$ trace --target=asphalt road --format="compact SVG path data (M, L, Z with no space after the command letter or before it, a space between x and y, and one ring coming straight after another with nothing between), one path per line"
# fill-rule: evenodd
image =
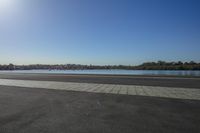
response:
M64 91L43 89L0 86L0 133L135 133L200 133L200 101L190 100L183 100L163 98L138 96L119 95L107 94L102 94L82 92Z
M157 76L141 76L113 75L81 75L53 74L27 74L7 73L0 73L0 78L8 79L12 79L31 80L50 81L74 82L87 83L92 83L111 84L131 85L156 86L171 87L193 88L200 88L200 78L198 77L185 77Z

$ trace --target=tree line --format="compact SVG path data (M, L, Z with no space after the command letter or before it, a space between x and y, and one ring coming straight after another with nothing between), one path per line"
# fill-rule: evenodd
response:
M135 69L144 70L200 70L200 63L194 62L195 61L185 62L180 62L182 61L175 62L171 62L160 61L156 62L147 62L142 64L138 66L135 66Z
M0 70L30 70L37 69L56 70L80 70L103 69L116 69L135 70L200 70L200 63L194 62L195 61L185 62L177 61L179 62L172 62L158 61L156 62L146 62L140 65L134 66L128 65L106 65L102 66L98 65L88 65L74 64L70 64L52 65L35 64L31 65L16 65L12 64L4 65L0 65Z

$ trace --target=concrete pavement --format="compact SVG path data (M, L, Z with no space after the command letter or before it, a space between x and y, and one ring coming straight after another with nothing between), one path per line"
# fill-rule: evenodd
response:
M126 85L106 84L83 83L65 82L47 81L43 81L23 80L1 79L0 79L0 85L13 86L23 87L36 88L55 89L60 90L75 91L79 91L97 93L108 93L113 94L132 95L148 96L153 97L164 97L168 98L187 99L200 100L200 89L188 88L184 88L164 87L146 86Z
M107 93L92 93L76 91L70 91L50 89L3 86L0 86L0 133L200 133L200 100L195 100L151 97L135 95L119 95Z
M28 73L27 77L20 76L6 77L0 78L0 133L64 133L68 132L73 133L132 133L136 132L139 133L200 133L200 97L199 78L180 78L176 79L169 77L169 79L160 80L156 76L152 81L149 77L144 79L144 77L141 78L142 83L136 84L136 78L131 79L126 77L115 78L106 76L104 80L102 76L92 79L92 76L87 77L81 76L69 77L65 75L56 77L56 75L38 75L34 76ZM166 80L171 80L169 85L163 82ZM122 82L118 82L121 78ZM195 85L191 86L193 82ZM102 82L105 80L108 82Z
M152 76L146 75L142 76L136 75L137 76L131 75L82 75L78 74L74 75L70 74L41 74L21 73L11 73L13 72L5 73L1 73L0 71L0 79L10 79L27 80L46 81L50 81L69 82L88 83L107 84L111 84L130 85L149 86L154 86L171 87L190 88L199 88L200 90L200 78L198 77L186 77L166 76Z

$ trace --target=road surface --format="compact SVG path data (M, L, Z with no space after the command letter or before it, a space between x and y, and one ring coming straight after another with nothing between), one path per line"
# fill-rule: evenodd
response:
M191 88L200 88L200 77L184 77L156 76L142 76L114 75L78 75L58 74L32 74L8 73L1 73L0 71L0 79L4 78L7 79L13 79L30 80L49 81L75 82L88 83L92 83L109 84L113 84L130 85L134 85L153 86L174 87Z
M135 133L133 132L142 133L200 133L200 95L199 78L164 77L116 76L80 75L70 75L26 74L0 74L0 133L78 133Z

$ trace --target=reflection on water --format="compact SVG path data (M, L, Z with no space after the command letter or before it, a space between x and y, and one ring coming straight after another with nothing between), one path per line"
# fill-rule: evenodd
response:
M15 73L43 73L60 74L98 74L121 75L169 75L186 76L200 76L200 71L191 71L171 70L16 70L12 71L0 71L0 73L6 73L4 72Z

